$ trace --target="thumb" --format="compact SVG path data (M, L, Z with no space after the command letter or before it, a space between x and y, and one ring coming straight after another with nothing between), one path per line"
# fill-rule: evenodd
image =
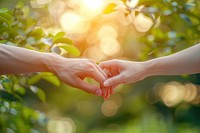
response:
M111 87L116 85L121 84L123 83L122 78L123 80L123 75L119 74L120 75L117 75L108 79L104 82L104 86L107 87Z

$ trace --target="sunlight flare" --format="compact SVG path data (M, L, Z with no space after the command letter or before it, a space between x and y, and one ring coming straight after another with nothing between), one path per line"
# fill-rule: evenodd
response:
M60 21L60 23L62 27L66 32L73 33L82 33L86 32L89 28L89 23L86 18L74 12L66 12L61 16Z

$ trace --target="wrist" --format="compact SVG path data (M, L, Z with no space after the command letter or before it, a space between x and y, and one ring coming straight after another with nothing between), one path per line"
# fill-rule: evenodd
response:
M128 72L130 76L128 79L130 82L131 83L142 80L146 78L151 75L150 66L151 65L147 62L131 62L131 68Z
M55 58L56 58L54 54L50 53L44 53L44 55L42 59L42 63L44 68L45 68L46 72L50 72L54 73L53 65L56 60Z
M143 62L145 63L144 67L145 66L147 71L146 71L148 76L162 75L164 72L162 71L164 71L162 67L161 68L162 64L162 62L161 64L162 60L154 59L151 60L150 60Z
M44 62L45 68L46 66L47 71L53 73L57 75L58 71L63 71L61 70L70 71L71 68L69 68L68 64L70 64L70 61L68 59L56 54L50 53L44 53L46 54L46 58Z

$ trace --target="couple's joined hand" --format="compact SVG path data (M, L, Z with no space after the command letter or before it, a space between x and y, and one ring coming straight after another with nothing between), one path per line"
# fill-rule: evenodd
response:
M69 85L83 90L89 93L92 93L99 96L104 95L102 90L104 90L102 85L105 80L107 79L106 76L106 75L102 69L93 61L89 59L85 59L75 58L77 59L71 58L64 58L58 55L53 54L52 58L48 65L47 65L49 70L55 74L65 83ZM100 83L101 88L97 86L90 84L87 83L83 81L86 77L92 78L98 82ZM52 61L53 59L53 63Z
M49 69L53 72L65 83L69 85L83 90L89 93L92 93L99 96L103 96L104 98L108 98L113 92L113 90L117 85L126 83L130 83L143 79L142 74L139 73L142 72L142 63L136 62L127 61L119 60L112 60L103 62L99 64L99 66L93 61L89 59L79 59L68 58L64 58L58 55L54 55L53 63L48 64ZM101 86L96 86L85 82L82 80L87 77L92 78L101 84L99 85Z

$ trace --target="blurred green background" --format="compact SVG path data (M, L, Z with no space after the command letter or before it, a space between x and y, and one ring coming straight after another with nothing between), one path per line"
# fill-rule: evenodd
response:
M0 78L0 133L97 133L200 133L200 75L158 76L146 78L145 80L132 84L119 86L108 100L84 92L61 83L56 77L49 73L38 73L27 75L2 75ZM67 37L73 40L75 47L79 49L81 57L91 58L98 63L102 61L117 58L136 61L143 61L175 53L183 49L187 48L200 42L200 0L133 0L131 1L109 0L25 0L21 1L15 0L0 0L0 8L9 8L9 13L13 18L12 22L6 23L0 20L0 42L4 44L18 46L44 52L48 49L51 38L56 36L56 33L65 32ZM74 57L75 53L70 54L65 51L61 51L61 55L67 57ZM92 79L87 79L87 81L93 83ZM110 3L116 3L110 7Z

